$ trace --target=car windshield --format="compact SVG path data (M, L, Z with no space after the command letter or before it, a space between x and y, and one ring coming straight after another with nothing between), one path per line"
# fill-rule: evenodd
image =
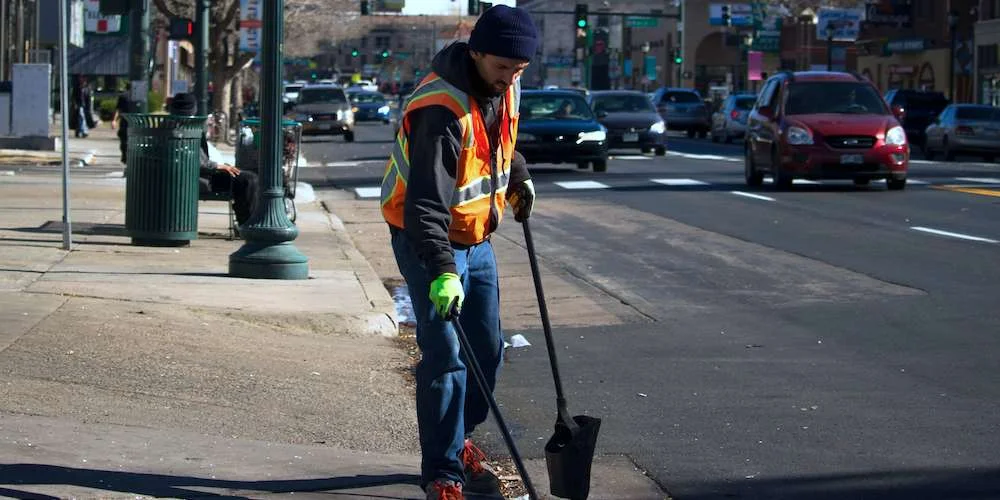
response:
M677 91L669 91L664 94L661 100L661 102L673 104L678 103L701 103L702 101L700 97L693 92Z
M1000 121L1000 109L984 106L978 106L976 107L959 107L956 111L956 118L962 120L995 121Z
M339 89L313 88L315 89L304 89L300 92L298 104L324 103L347 103L347 98L343 90Z
M532 95L522 95L519 109L521 120L593 120L593 115L589 107L584 99L575 95L551 95L536 94Z
M870 85L852 82L803 82L790 85L784 111L788 115L819 114L869 114L886 115L888 111L882 99Z
M734 108L738 110L751 110L756 100L756 97L748 97L744 98L739 98L735 100Z
M621 112L656 112L649 100L645 95L637 94L619 94L617 95L605 95L595 97L593 101L593 110L596 112L606 112L610 113Z
M378 93L351 93L351 100L355 103L385 103L385 98L382 94Z
M284 87L284 91L293 93L298 92L302 89L303 85L287 85Z

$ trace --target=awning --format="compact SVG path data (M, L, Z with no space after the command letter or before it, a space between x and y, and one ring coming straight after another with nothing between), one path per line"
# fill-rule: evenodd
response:
M84 48L70 48L67 55L70 74L102 76L126 76L129 71L129 40L127 36L102 35L98 36L85 35Z

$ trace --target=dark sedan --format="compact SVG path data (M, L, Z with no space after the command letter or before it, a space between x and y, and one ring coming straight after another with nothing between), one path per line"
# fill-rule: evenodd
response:
M666 154L666 126L647 96L641 91L617 91L599 91L591 93L591 106L599 122L606 127L609 148L639 148L644 154L654 150L658 157Z
M583 96L574 91L552 90L522 91L520 105L520 117L516 147L529 163L558 163L571 162L582 168L592 165L595 172L606 171L608 154L607 131L597 120Z
M380 121L386 124L390 123L390 108L389 103L383 94L378 92L364 91L348 91L348 96L352 104L352 109L355 121Z

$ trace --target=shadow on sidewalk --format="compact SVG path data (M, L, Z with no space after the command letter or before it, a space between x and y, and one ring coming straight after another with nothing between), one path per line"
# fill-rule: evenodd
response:
M214 498L237 499L251 498L245 496L199 490L190 488L212 488L233 491L250 491L272 493L316 492L397 485L419 485L419 476L410 474L364 475L309 479L251 481L212 479L194 477L75 468L38 464L0 464L0 483L13 486L22 485L41 486L45 485L74 486L139 495L188 499ZM17 498L50 500L58 497L0 487L0 495L8 495Z

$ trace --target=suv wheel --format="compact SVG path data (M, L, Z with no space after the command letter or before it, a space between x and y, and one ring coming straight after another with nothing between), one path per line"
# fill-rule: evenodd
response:
M593 172L605 172L607 169L607 162L606 158L601 160L596 160L592 162Z
M763 174L757 170L756 165L755 165L749 148L745 148L745 180L747 185L751 187L758 187L762 185L763 181Z
M344 133L344 138L346 142L354 142L355 138L353 129Z
M944 158L947 161L954 161L956 157L955 152L951 149L949 141L946 135L942 140L942 146Z
M657 146L655 149L655 155L658 156L665 156L666 154L666 147L664 146Z
M886 179L887 186L888 190L894 191L899 190L905 189L906 183L906 178L893 178L891 177Z
M793 181L793 177L787 173L783 172L780 163L776 162L781 158L777 155L779 154L776 148L773 148L771 158L772 158L771 171L773 182L776 189L783 190L791 188Z

